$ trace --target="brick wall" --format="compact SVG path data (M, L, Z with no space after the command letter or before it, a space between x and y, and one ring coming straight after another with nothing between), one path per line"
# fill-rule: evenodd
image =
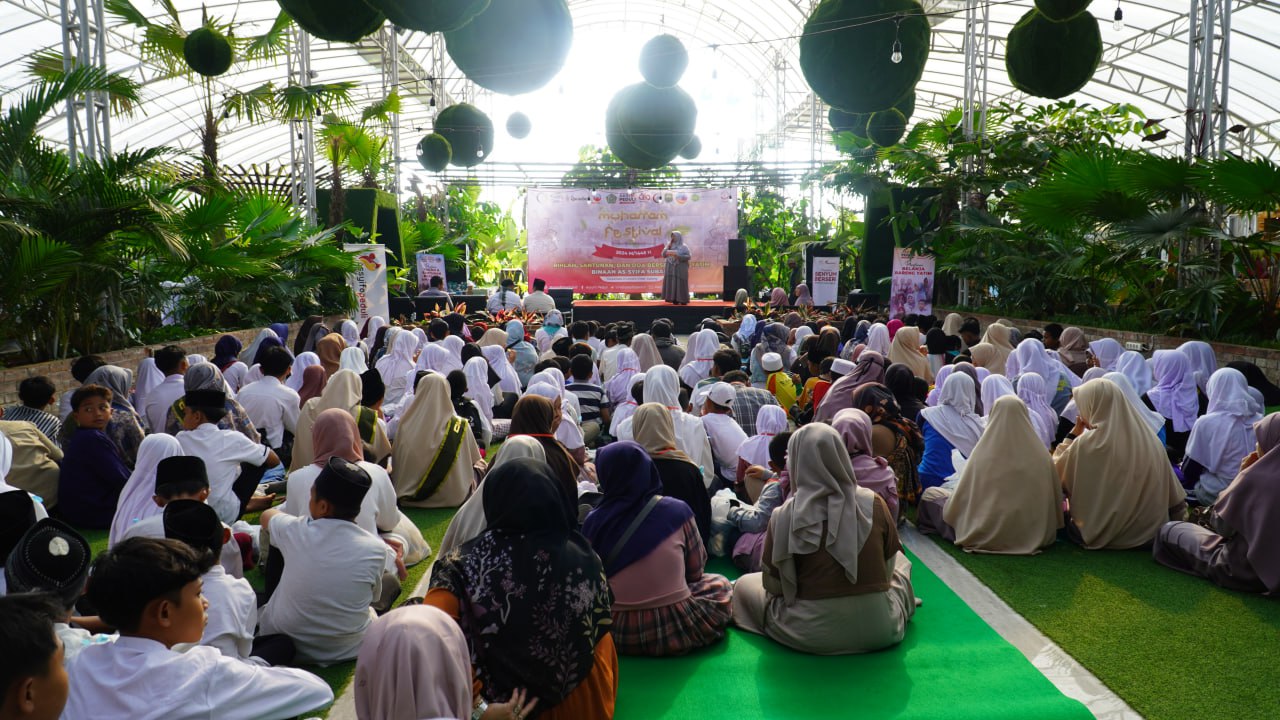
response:
M1247 361L1258 365L1273 382L1280 378L1280 350L1240 345L1209 342L1217 355L1219 368L1232 361ZM1150 353L1160 349L1174 349L1186 342L1185 338L1084 326L1078 326L1089 340L1110 336L1123 344L1130 342L1141 343L1149 349L1145 354L1149 358ZM1030 320L1013 317L978 314L955 310L965 317L976 317L984 327L1002 317L1021 329L1041 329L1052 321ZM952 310L935 309L935 314L943 317Z
M59 393L73 389L79 385L70 373L71 360L65 359L31 365L0 368L0 406L7 406L19 403L17 386L24 378L43 374L51 379ZM235 335L246 347L256 337L260 329L233 331L178 341L172 343L185 349L188 354L199 354L212 359L216 342L224 334ZM109 363L129 369L136 375L139 364L147 355L147 349L155 349L171 343L163 343L150 346L141 346L99 354ZM290 325L290 346L302 322L295 322ZM334 323L342 318L328 318L328 327L335 327Z

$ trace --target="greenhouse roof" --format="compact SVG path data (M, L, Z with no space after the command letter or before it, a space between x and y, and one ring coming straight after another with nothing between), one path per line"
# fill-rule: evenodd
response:
M569 0L575 23L575 46L564 71L545 88L517 98L494 95L471 84L451 64L438 37L416 32L401 33L400 93L404 102L399 157L410 172L421 173L413 149L438 110L454 100L471 100L490 113L500 127L507 113L522 109L534 120L535 135L521 144L501 134L491 159L500 163L573 162L581 145L604 146L603 108L618 87L639 80L634 61L640 45L655 33L668 32L682 39L690 51L691 65L682 84L698 100L705 161L761 160L818 162L833 157L825 126L825 108L815 103L798 65L798 38L812 3L808 0ZM1124 13L1124 29L1112 28L1110 0L1096 0L1091 10L1102 22L1104 60L1090 82L1071 98L1096 105L1131 103L1169 128L1168 152L1181 152L1187 86L1189 0L1174 5L1160 0L1119 0ZM1280 1L1236 0L1232 7L1229 124L1247 128L1233 135L1228 147L1275 157L1280 137ZM138 114L112 118L113 148L165 145L199 154L203 87L185 78L169 76L139 53L139 31L119 19L107 16L107 67L142 82L144 101ZM30 59L42 51L62 52L61 9L57 0L0 0L0 99L7 103L31 84ZM917 118L960 105L964 84L965 0L925 0L934 30L930 57L917 91ZM383 31L353 45L312 41L312 68L319 82L357 81L356 104L362 107L386 95L382 58L390 35ZM231 122L222 129L220 160L226 164L288 165L292 132L279 124ZM1026 100L1010 83L1003 62L1005 37L1033 1L1010 0L982 5L989 13L988 102ZM275 0L234 2L174 0L185 28L196 28L202 12L241 24L244 35L265 32L280 10ZM211 84L215 95L289 79L285 59L265 64L238 64ZM49 140L65 144L67 124L64 117L50 117L41 130ZM155 0L134 0L139 9L160 19L164 11Z

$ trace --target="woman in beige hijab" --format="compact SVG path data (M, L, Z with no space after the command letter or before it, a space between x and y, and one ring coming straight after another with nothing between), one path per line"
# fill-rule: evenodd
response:
M454 516L445 532L438 552L440 557L446 555L453 549L483 534L488 525L483 506L483 492L476 492L471 495ZM514 436L503 442L488 470L491 471L514 459L525 458L546 462L546 453L538 439L527 436Z
M1094 379L1076 388L1073 394L1079 414L1075 428L1055 450L1054 462L1068 499L1069 509L1067 531L1072 540L1089 549L1129 549L1149 544L1166 521L1183 519L1186 509L1185 492L1176 478L1164 447L1118 386L1106 379Z
M647 333L641 333L634 336L630 344L631 349L635 352L640 362L641 372L646 372L653 367L664 364L653 337Z
M767 636L795 650L823 655L848 654L877 651L900 643L916 606L910 579L910 563L901 552L896 526L885 503L874 492L858 486L843 437L830 426L814 422L795 432L788 443L787 464L794 494L771 516L762 557L762 572L744 575L736 582L733 599L734 622L742 629Z
M1006 369L1005 365L1007 360L1014 350L1010 342L1010 326L999 322L989 326L981 341L992 346L995 355L984 365L992 374L1005 374Z
M1052 460L1037 435L1025 404L1015 396L1005 396L996 400L987 418L986 428L962 472L954 491L936 487L925 490L918 512L917 527L923 532L935 532L970 552L1031 555L1052 544L1063 524L1062 492Z
M898 329L892 340L888 357L890 364L900 363L910 368L914 376L932 383L933 375L928 362L927 356L920 352L921 343L919 329L913 326L905 326Z
M467 498L475 486L475 467L482 459L468 423L454 414L449 385L443 376L430 372L418 381L414 399L400 421L393 455L392 478L402 505L417 507L459 507Z
M314 452L312 438L312 427L320 413L328 409L336 408L348 412L358 424L363 385L359 375L351 370L339 370L333 374L320 396L308 400L303 406L298 418L290 466L290 472L314 463ZM375 422L374 441L366 446L367 453L373 456L373 462L379 462L391 454L390 442L381 426Z
M477 343L482 348L492 345L501 346L505 349L507 342L507 334L502 328L494 327L487 330Z
M969 348L971 363L975 368L986 368L991 372L991 364L997 360L998 355L994 346L989 343L984 342L980 342Z

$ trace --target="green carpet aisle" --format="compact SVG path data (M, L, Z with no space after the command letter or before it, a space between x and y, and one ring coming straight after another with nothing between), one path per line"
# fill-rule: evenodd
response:
M616 720L639 720L648 718L713 720L810 719L818 717L991 719L1084 720L1092 717L1083 705L1063 695L1012 646L1002 639L922 563L912 557L914 590L924 602L909 625L904 642L894 650L862 656L818 657L797 653L764 638L730 628L727 641L690 657L657 659L620 657L620 684ZM728 574L728 564L714 559L709 570Z

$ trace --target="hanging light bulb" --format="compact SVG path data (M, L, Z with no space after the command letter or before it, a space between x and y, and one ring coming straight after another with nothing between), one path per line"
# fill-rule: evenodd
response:
M898 14L894 19L895 25L895 38L892 47L892 51L890 57L891 62L895 64L900 64L903 59L902 45L899 38L900 26L903 16Z
M1124 15L1118 1L1114 16L1114 20L1112 26L1115 31L1119 32L1125 30Z

